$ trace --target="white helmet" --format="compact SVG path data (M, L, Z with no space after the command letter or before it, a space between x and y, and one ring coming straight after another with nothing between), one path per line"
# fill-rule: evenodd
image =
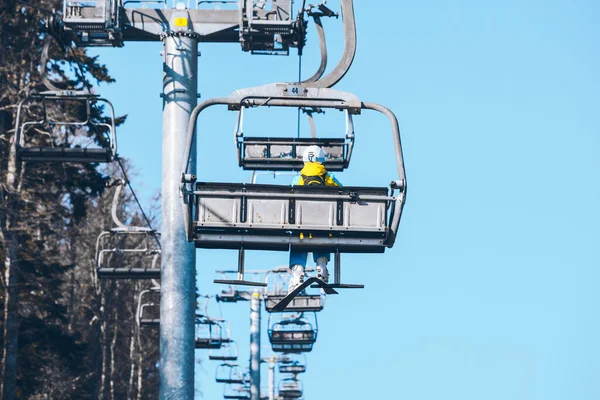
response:
M315 145L311 145L305 149L303 156L304 163L313 162L323 164L325 161L325 154L321 147Z

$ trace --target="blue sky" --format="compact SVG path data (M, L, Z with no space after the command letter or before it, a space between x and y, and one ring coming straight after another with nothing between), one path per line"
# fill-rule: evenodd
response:
M303 379L306 399L375 399L538 400L600 399L600 371L599 260L600 222L598 176L600 169L600 53L599 2L590 1L434 1L412 2L390 0L377 2L357 1L358 52L352 69L336 87L390 107L400 119L408 180L408 199L396 246L382 255L344 255L344 280L367 285L365 289L328 298L326 309L319 316L319 339L308 359L308 370ZM93 49L109 67L118 83L100 86L99 93L112 100L118 113L130 116L119 132L120 155L131 158L138 171L134 184L146 202L160 189L161 125L161 44L128 43L123 49ZM296 79L298 57L261 57L242 53L238 45L200 44L199 87L203 99L224 96L239 88ZM388 122L373 112L356 118L356 148L351 168L337 175L345 184L384 186L396 175ZM199 180L247 182L249 174L237 168L232 138L235 115L219 108L200 117ZM198 250L198 282L202 293L215 293L219 288L211 282L214 269L235 268L236 254L228 251ZM247 134L296 133L295 113L270 111L248 117ZM223 305L223 316L232 322L233 337L240 342L241 363L247 362L248 304ZM220 398L222 388L212 380L215 366L200 354L196 385L206 399ZM286 263L286 253L250 252L247 268L269 268ZM326 20L331 69L343 46L340 21ZM340 115L330 113L317 119L318 132L342 136L344 125ZM307 77L318 64L316 35L311 29L303 66ZM329 1L330 8L340 9L336 1ZM308 125L303 123L303 135L308 135Z

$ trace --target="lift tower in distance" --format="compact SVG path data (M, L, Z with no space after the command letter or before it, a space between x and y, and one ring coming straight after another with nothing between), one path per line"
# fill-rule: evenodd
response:
M163 116L162 207L160 333L160 399L194 399L195 245L186 241L182 203L180 197L181 167L185 154L186 133L192 111L197 103L197 64L198 42L241 43L242 50L255 54L289 54L289 49L295 47L301 50L304 44L306 23L301 9L295 18L291 0L269 0L265 1L247 0L233 1L211 0L99 0L92 2L64 0L63 19L54 18L49 25L53 35L68 43L72 42L81 47L122 47L126 41L161 41L163 45ZM190 159L190 167L195 170L196 154L193 149Z

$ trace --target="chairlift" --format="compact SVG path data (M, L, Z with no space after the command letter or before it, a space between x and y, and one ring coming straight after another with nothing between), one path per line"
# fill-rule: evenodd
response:
M199 105L194 111L189 125L186 154L190 152L198 114L212 105L223 104L234 110L265 105L273 107L315 107L340 109L356 115L363 109L377 110L387 116L391 123L398 175L389 187L351 187L298 186L232 183L220 183L196 182L196 176L188 173L187 158L183 165L183 198L189 209L185 216L188 240L194 242L197 248L228 249L238 249L238 284L265 286L259 283L244 281L244 250L315 251L335 253L334 282L325 286L329 288L362 288L362 285L341 284L341 253L381 253L394 245L406 194L405 174L397 119L389 109L374 103L362 102L354 95L332 89L297 86L282 84L239 90L233 93L229 98L208 100ZM289 94L292 88L302 89L303 97ZM234 283L220 281L216 283Z
M306 360L302 361L297 359L291 359L286 357L278 361L278 369L280 373L288 373L296 375L302 373L306 373Z
M204 316L197 316L195 326L195 349L220 349L223 344L230 341L231 339L224 336L223 329L221 322L215 320Z
M216 316L215 313L209 310L209 306L214 296L201 295L197 296L198 305L197 307L199 311L196 314L195 337L195 349L221 349L223 344L231 342L231 336L227 321ZM199 305L204 301L204 306Z
M15 130L17 155L21 161L36 162L78 162L82 163L111 162L116 156L115 112L112 103L88 91L66 89L61 82L53 82L49 77L46 66L49 58L49 48L52 41L52 35L45 35L40 64L41 80L48 90L31 94L18 104ZM104 122L100 116L93 113L95 107L108 107L109 115ZM47 22L48 31L58 28L60 19L53 18ZM95 139L100 145L88 146L93 139L82 133L88 130L95 134ZM71 119L65 117L74 113L78 116ZM63 42L59 40L59 44L64 46Z
M138 296L138 303L136 315L138 324L140 326L158 326L160 323L160 286L157 281L153 281L153 287L141 291Z
M235 341L231 340L230 342L226 342L222 344L221 348L217 350L213 349L210 350L208 356L209 360L222 361L236 361L238 358L238 346Z
M237 364L224 363L217 366L216 372L215 379L217 383L236 384L242 385L250 381L248 377Z
M109 101L94 94L82 91L68 90L46 91L31 95L20 102L17 107L16 128L17 154L20 160L31 162L57 162L106 163L112 161L116 156L116 146L115 115L113 106ZM50 104L64 104L78 107L84 111L84 117L78 120L65 120L62 114L54 112L50 109ZM81 140L84 136L80 136L76 133L83 129L90 129L102 137L103 147L86 147L91 139ZM92 114L92 108L97 104L106 105L110 112L107 123L95 120ZM37 120L30 112L38 106L41 114ZM33 136L37 144L32 144Z
M289 399L297 399L302 397L303 392L302 383L295 377L282 379L280 382L278 392L280 398Z
M248 385L232 384L226 384L224 387L224 391L223 398L226 399L251 400L251 393L250 389Z
M273 269L266 273L265 281L267 284L264 297L264 304L266 312L278 312L272 309L287 295L287 284L291 275L289 268L286 266ZM325 302L325 296L323 293L315 294L306 293L298 295L292 299L285 309L286 312L317 312L323 310ZM315 270L312 268L306 268L305 271L309 273Z
M98 236L96 244L96 264L98 277L102 279L160 279L160 233L149 227L135 226L128 226L119 220L117 213L120 192L125 184L124 180L119 179L114 182L115 190L112 205L112 217L115 227L103 232Z
M310 352L317 338L318 329L316 315L314 312L314 325L309 322L303 313L291 317L283 319L273 324L269 323L270 328L268 330L269 339L274 352L299 353Z

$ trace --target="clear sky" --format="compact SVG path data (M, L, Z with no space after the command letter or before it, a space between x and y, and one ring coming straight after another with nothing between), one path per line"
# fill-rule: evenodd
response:
M363 291L347 291L330 299L319 317L319 338L308 358L308 371L303 377L306 399L515 400L600 399L600 291L600 213L599 209L600 135L600 3L596 1L387 1L356 1L358 49L353 68L336 87L390 107L400 119L408 180L408 199L396 246L382 255L344 255L344 281L367 285ZM120 155L130 158L139 172L134 183L146 201L161 188L161 45L128 43L125 48L93 50L108 66L117 83L100 87L99 92L113 101L118 113L130 116L119 132ZM242 53L238 45L200 44L199 87L203 99L225 96L235 89L280 81L296 80L298 57L262 57ZM388 121L372 112L355 118L357 140L353 162L346 172L337 174L344 184L384 186L396 176ZM199 180L245 182L250 175L237 167L232 137L235 116L221 108L205 113L199 124ZM215 293L220 289L211 282L215 268L236 268L236 254L230 251L198 251L198 282L202 293ZM273 112L247 121L246 134L296 133L295 114ZM247 364L248 304L223 305L223 316L232 322L233 337L241 343L240 363ZM205 399L219 399L223 388L213 380L216 365L198 351L197 386ZM286 263L286 253L250 252L247 268L269 268ZM340 21L326 20L331 69L343 48ZM320 134L343 135L344 124L339 115L330 113L316 120ZM303 64L306 78L318 64L318 48L312 28ZM331 0L328 5L338 11L338 2Z

